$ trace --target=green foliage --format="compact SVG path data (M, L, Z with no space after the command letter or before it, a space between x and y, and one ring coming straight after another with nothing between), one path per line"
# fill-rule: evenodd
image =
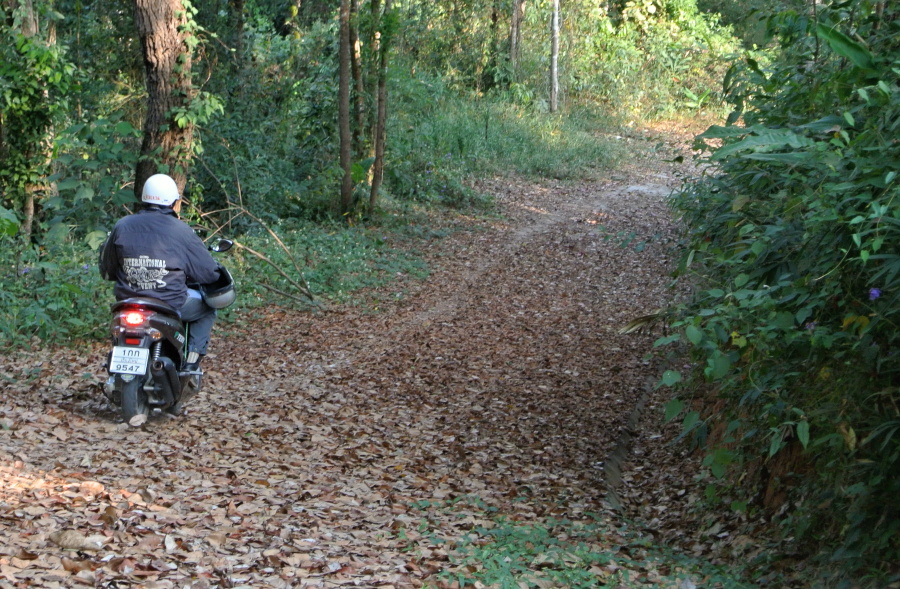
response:
M63 50L55 45L49 45L36 36L27 37L4 23L0 25L0 123L3 129L2 143L0 143L0 194L15 201L23 195L27 186L43 184L48 169L47 152L50 146L52 129L68 109L66 96L70 88L74 67L65 59Z
M15 235L18 231L20 223L16 214L12 211L0 206L0 235L11 236Z
M871 573L873 586L883 582L887 564L900 556L900 479L900 436L896 436L900 402L897 325L900 299L900 208L896 166L900 148L894 139L900 122L898 7L886 7L883 19L866 4L850 15L847 3L819 5L818 21L795 14L775 14L769 22L787 49L766 68L753 59L730 72L732 98L746 126L713 127L698 138L698 146L709 151L714 172L675 196L673 203L688 226L687 249L679 271L699 286L692 301L682 307L676 328L696 359L696 375L714 383L728 405L729 433L714 441L731 453L714 450L706 464L720 478L734 462L796 460L784 451L798 446L806 451L801 463L789 463L794 471L807 473L794 496L800 507L786 520L791 534L830 548L842 574ZM691 434L702 434L704 420L694 415ZM687 405L670 405L669 418Z
M586 111L574 111L567 117L540 116L532 106L513 105L504 100L486 97L475 99L463 97L445 87L440 79L420 76L397 86L393 94L400 108L388 133L392 138L387 165L387 190L398 198L437 202L454 206L478 204L478 197L463 185L468 178L509 172L565 179L584 178L611 164L619 152L617 146L598 139L597 133L604 123Z
M106 233L91 234L86 241L51 231L44 246L24 246L13 238L0 235L0 348L25 345L35 338L67 345L85 338L106 338L113 284L100 280L95 255ZM338 302L353 301L362 289L377 289L391 283L397 285L391 296L403 296L404 281L421 280L428 275L429 269L420 252L450 232L453 227L436 227L431 219L410 210L386 215L377 226L351 226L336 221L330 224L306 222L283 223L274 228L299 264L305 280L319 300ZM271 306L275 301L290 302L277 292L298 294L273 267L237 247L220 259L235 277L239 293L238 304L220 316L226 321L243 309ZM295 274L292 260L269 235L254 229L241 236L240 243L263 254L282 270Z
M718 15L722 23L732 28L735 35L743 41L744 46L750 48L766 46L771 39L767 32L767 17L772 14L788 10L803 11L806 3L802 0L697 0L697 7L704 12Z
M122 206L136 202L131 184L139 152L140 132L127 121L114 115L108 118L100 117L88 122L76 123L61 131L56 138L54 166L57 171L49 176L48 180L55 183L56 194L42 201L46 216L45 230L53 231L60 225L73 228L80 235L109 230L113 221L127 210Z
M740 45L729 29L718 24L714 18L700 11L693 0L662 2L643 0L610 4L613 10L603 10L602 3L584 7L586 17L569 19L567 27L571 30L564 53L562 69L568 79L566 86L570 95L579 101L600 103L606 109L623 117L664 117L688 110L717 113L723 108L719 82Z
M586 521L546 518L525 522L512 520L495 512L497 508L487 508L477 499L461 498L449 504L421 502L414 505L424 516L417 530L433 545L450 545L450 566L439 575L446 581L462 587L487 586L508 589L539 587L566 587L574 589L602 587L660 586L668 587L693 586L691 579L703 578L704 585L734 588L750 587L733 572L723 570L699 559L692 559L667 550L625 525L614 528L598 519ZM433 522L455 518L475 519L477 523L461 538L440 537L440 532L432 529Z
M73 242L65 242L45 248L23 245L13 238L0 236L0 347L30 345L33 338L62 343L103 335L108 321L109 304L112 299L111 288L101 281L96 265L96 259L90 249Z
M407 225L406 222L389 230L336 223L331 224L300 222L275 227L276 232L301 265L304 278L317 297L336 302L351 301L361 289L374 289L392 282L401 282L406 279L423 279L430 271L415 250L397 245L411 231L415 237L415 223ZM270 288L289 293L293 290L286 280L256 258L237 253L229 256L228 267L235 270L236 280L240 285L240 304L249 307L270 305L277 297ZM241 242L257 251L261 251L280 268L293 270L293 264L284 251L276 246L269 235L256 236L251 233L243 237ZM414 242L419 242L423 236L417 236Z
M685 88L700 97L708 92L707 110L722 108L718 84L731 56L740 49L736 39L712 17L700 11L693 0L667 1L637 0L626 2L569 2L563 7L560 64L562 93L576 104L597 104L620 116L666 116L681 110ZM403 56L413 61L417 70L440 77L451 90L499 95L546 110L549 90L548 79L550 2L528 3L523 26L523 42L516 72L510 64L506 8L499 13L499 26L493 24L495 3L471 0L444 5L440 3L411 4L398 44Z
M333 24L316 26L299 40L279 37L264 18L259 18L246 23L244 36L245 50L257 63L257 68L241 70L237 87L229 81L220 91L228 103L224 114L210 121L205 130L204 152L197 170L192 196L214 207L224 207L239 201L256 214L267 219L292 218L327 220L337 214L335 191L341 171L337 165L337 144L335 140L337 68L335 57Z

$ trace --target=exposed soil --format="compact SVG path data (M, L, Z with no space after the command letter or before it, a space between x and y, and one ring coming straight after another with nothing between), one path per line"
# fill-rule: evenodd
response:
M694 531L670 529L698 493L692 485L690 456L665 444L672 432L658 425L663 392L653 389L663 367L650 354L660 330L619 333L631 320L655 312L675 296L669 289L676 234L664 201L687 164L668 163L681 149L635 132L636 156L607 178L586 185L499 178L478 186L498 198L502 217L469 220L470 229L433 242L431 276L422 282L400 277L392 287L371 295L372 304L315 314L278 308L237 325L218 325L202 390L179 419L154 416L142 428L128 428L101 396L103 346L69 352L33 351L0 359L4 391L0 409L0 587L127 586L164 587L449 586L442 573L453 569L453 541L481 522L487 510L526 522L552 516L587 521L592 513L615 522L624 516L641 516L653 537L695 537ZM478 508L443 511L437 506L463 501ZM712 551L711 544L693 540L700 555Z

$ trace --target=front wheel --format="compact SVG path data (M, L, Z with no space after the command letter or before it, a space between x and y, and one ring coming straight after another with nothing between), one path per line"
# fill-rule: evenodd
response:
M146 422L150 409L146 393L143 386L143 380L137 378L123 384L121 395L121 408L124 421L130 425L136 427L142 425Z

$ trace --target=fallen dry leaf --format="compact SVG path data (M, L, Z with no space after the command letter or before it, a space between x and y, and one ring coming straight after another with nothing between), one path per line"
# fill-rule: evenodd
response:
M104 536L92 536L86 537L80 533L74 530L60 530L50 534L49 539L56 544L65 550L90 551L97 551L102 548L106 540Z
M95 481L85 481L79 484L79 493L85 497L89 497L101 495L105 489L104 485Z
M646 393L659 368L649 354L658 332L619 333L623 326L664 306L674 295L667 289L677 233L663 196L680 182L678 169L654 152L596 180L574 183L502 177L479 181L474 188L494 195L503 217L473 218L434 213L422 232L448 233L426 252L432 273L423 280L400 276L395 283L363 294L363 305L313 315L284 307L264 307L216 328L203 388L177 420L154 415L141 428L129 428L98 392L107 351L105 343L86 343L73 350L39 348L0 356L0 373L5 389L0 401L0 544L9 555L45 555L47 534L62 549L91 552L81 557L48 555L48 567L17 568L0 561L0 573L11 585L50 586L61 568L78 577L69 583L93 586L292 587L320 584L389 587L451 586L439 575L454 573L457 541L494 523L486 510L522 523L551 518L590 522L594 511L613 523L621 513L609 509L607 458L634 429L616 496L630 519L647 516L658 535L678 530L707 550L728 550L720 538L701 539L689 531L710 528L685 522L700 493L690 475L694 458L667 445L673 436L653 418L632 419L643 400L651 415L665 391ZM622 540L613 533L596 539L598 550L616 550ZM626 559L596 572L599 580L631 565ZM747 539L743 551L762 545Z
M77 573L84 570L91 570L94 565L92 561L88 560L75 560L67 558L61 558L61 564L65 570L71 573Z

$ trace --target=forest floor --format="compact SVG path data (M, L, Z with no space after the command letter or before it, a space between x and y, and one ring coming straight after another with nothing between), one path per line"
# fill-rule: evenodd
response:
M664 200L688 172L690 153L661 134L643 130L621 138L635 154L604 179L579 183L498 178L477 186L497 198L501 215L466 220L467 228L435 241L429 255L432 272L424 281L399 276L392 286L368 295L370 305L337 307L315 314L278 308L217 326L202 391L178 419L156 415L140 428L128 428L99 393L105 348L98 344L74 350L30 350L0 358L0 587L453 587L488 570L485 554L526 537L520 552L498 560L526 563L517 586L572 587L555 575L567 567L583 569L588 587L711 586L710 578L664 554L664 545L700 561L721 559L727 528L692 513L702 495L696 458L670 442L678 428L661 424L667 390L654 388L663 368L652 348L662 329L622 334L621 327L668 304L677 233ZM728 539L728 550L753 551L755 541ZM573 547L577 540L601 558L589 559ZM536 549L540 529L550 535Z

